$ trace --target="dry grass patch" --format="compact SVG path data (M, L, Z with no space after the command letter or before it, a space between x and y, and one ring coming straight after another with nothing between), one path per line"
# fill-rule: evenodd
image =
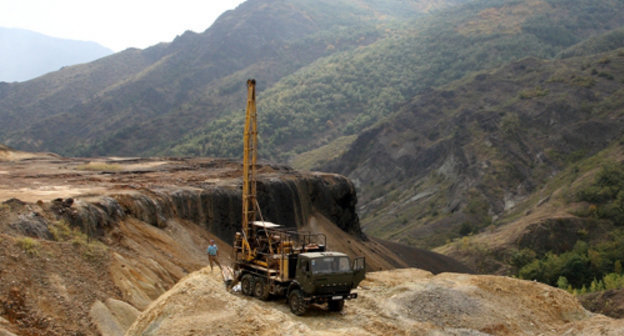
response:
M291 163L294 168L304 170L309 170L321 164L332 160L344 153L355 140L357 137L355 134L350 136L344 136L338 138L326 145L318 148L298 155L291 160Z
M39 248L40 244L39 243L36 239L29 237L23 237L16 240L16 244L26 252L27 254L31 256L35 256L39 255Z
M54 223L48 227L50 231L57 242L70 242L74 248L79 249L83 252L82 254L87 260L96 259L102 257L106 250L106 246L97 240L90 237L79 229L75 227L72 228L66 221L62 220Z

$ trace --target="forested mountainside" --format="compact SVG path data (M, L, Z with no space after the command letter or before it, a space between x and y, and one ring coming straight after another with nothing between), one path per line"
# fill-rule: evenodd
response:
M397 114L358 136L345 153L324 166L323 170L336 171L351 177L362 189L360 200L364 225L372 234L417 245L432 247L444 244L446 239L475 232L493 223L529 195L538 190L557 172L621 139L624 125L624 92L621 87L624 76L624 48L617 51L594 56L552 61L529 58L517 61L493 71L482 72L456 82L418 95Z
M244 104L245 81L249 77L258 78L259 92L272 86L282 78L323 57L370 44L381 38L394 23L455 1L412 2L352 1L321 1L249 0L235 10L224 13L206 32L199 34L187 32L170 43L165 43L143 50L130 49L92 63L68 68L26 83L4 84L0 87L0 112L3 122L0 126L0 141L15 148L27 150L49 150L65 155L139 155L163 153L188 154L192 152L172 151L171 147L185 135L197 129L215 124L219 118L239 113ZM193 149L193 154L220 155L226 151L204 151ZM239 131L226 141L238 143Z
M372 44L326 56L283 79L259 95L259 109L264 114L260 124L264 152L279 160L296 160L298 154L329 144L331 148L342 145L349 140L341 137L356 134L396 111L426 89L446 84L479 70L495 68L525 57L551 58L577 43L620 27L624 20L624 4L610 1L470 1L401 22L385 30L384 35ZM241 147L229 140L239 135L242 114L229 115L194 133L173 149L176 154L216 154L227 156L238 155Z
M159 155L240 157L245 85L246 78L257 78L261 158L295 165L299 169L317 169L345 174L357 183L363 228L369 234L430 249L451 243L441 249L468 262L482 259L484 253L469 252L452 239L497 232L512 227L506 237L521 237L525 229L558 216L576 216L573 209L580 204L600 206L579 197L574 190L560 190L561 197L544 192L570 169L595 175L603 164L621 162L621 157L591 159L621 142L622 110L624 2L609 0L475 0L435 1L321 0L251 0L224 14L204 34L185 33L173 41L142 50L128 50L88 64L68 68L25 83L0 85L0 141L17 149L54 151L66 155ZM487 271L517 274L524 265L514 265L506 252L520 251L522 244L510 238L485 253L495 262ZM545 246L528 263L573 249L573 244L557 251ZM622 224L618 217L602 218L595 213L593 219L609 221L611 235ZM540 218L528 216L546 204L553 206ZM602 235L604 241L619 242L618 237ZM590 185L590 178L578 181Z
M550 60L528 57L492 70L482 71L417 95L394 115L361 133L343 148L342 154L320 165L320 169L345 174L360 187L360 212L364 231L372 235L417 246L431 248L459 259L479 272L510 274L581 292L624 287L621 264L624 250L624 92L624 44L612 42L621 33L617 30L585 41L560 53L556 59ZM314 155L322 158L325 149L318 149Z
M548 58L583 40L618 28L624 17L621 3L609 1L460 1L390 1L362 0L318 1L250 0L223 15L206 32L199 34L187 32L170 43L164 43L145 50L128 50L86 65L71 67L30 82L0 87L0 114L4 121L0 127L0 142L25 150L50 150L65 155L140 155L163 154L238 157L241 150L235 140L240 136L242 100L246 77L257 78L263 156L283 161L326 144L345 143L343 136L354 135L394 112L423 90L458 79L474 71L495 67L526 56Z

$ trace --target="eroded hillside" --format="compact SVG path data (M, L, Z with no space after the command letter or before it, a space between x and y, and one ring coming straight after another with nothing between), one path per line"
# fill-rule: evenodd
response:
M615 142L593 156L576 162L556 175L543 186L536 190L503 217L500 225L490 227L482 232L462 238L435 250L459 259L480 272L495 272L501 274L511 274L561 287L579 294L587 308L620 318L624 316L617 297L621 295L623 285L618 282L621 277L621 260L624 253L624 231L622 217L623 212L621 195L624 188L624 140ZM614 284L610 279L619 279ZM594 292L584 296L585 292Z
M621 82L624 78L624 49L593 56L553 61L526 58L492 71L477 74L418 96L392 118L369 129L357 137L344 154L324 166L323 170L339 172L351 178L361 190L360 213L363 219L363 227L369 234L418 246L433 247L445 244L447 240L479 232L490 225L500 224L500 220L562 170L620 140L623 124Z
M220 159L128 158L72 159L50 154L19 152L0 145L0 277L0 332L6 330L18 335L121 335L139 313L186 275L205 266L208 261L204 251L209 239L217 239L224 263L228 263L231 241L240 222L241 210L240 190L242 173L240 163ZM286 167L264 164L259 167L258 195L264 219L291 227L327 233L329 248L345 252L353 256L365 255L370 270L417 266L438 272L447 270L466 271L465 267L450 258L408 248L400 255L393 252L380 241L370 240L361 233L355 209L356 199L354 188L346 178L335 174L301 173Z

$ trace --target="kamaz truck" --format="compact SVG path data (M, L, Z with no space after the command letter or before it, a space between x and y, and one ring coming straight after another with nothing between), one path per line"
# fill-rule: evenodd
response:
M257 138L255 92L255 80L247 80L248 94L244 138L242 208L242 230L236 233L234 240L234 278L233 285L240 281L242 294L266 300L272 296L286 298L292 312L297 315L303 315L311 304L327 304L329 311L342 311L345 300L356 298L358 293L352 292L365 277L365 258L359 257L352 260L345 253L326 251L326 236L321 233L304 232L288 228L262 220L262 216L256 197L256 174ZM261 220L256 221L258 216Z

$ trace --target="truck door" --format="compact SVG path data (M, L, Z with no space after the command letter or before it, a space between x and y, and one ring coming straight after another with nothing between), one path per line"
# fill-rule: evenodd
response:
M363 257L358 257L353 260L352 266L353 274L353 288L357 287L357 286L365 277L365 258Z
M306 258L301 258L300 256L299 260L297 272L297 276L296 277L302 288L305 293L310 294L314 289L312 283L311 274L312 274L310 266L310 260Z

